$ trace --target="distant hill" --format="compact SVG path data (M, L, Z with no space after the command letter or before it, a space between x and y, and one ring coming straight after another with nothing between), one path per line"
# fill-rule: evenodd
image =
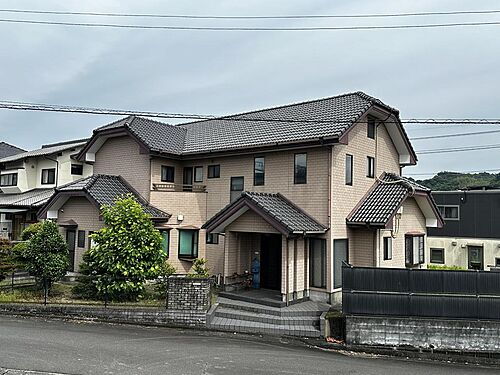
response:
M482 173L466 173L450 172L442 171L430 179L420 180L415 180L419 183L435 191L442 191L457 190L477 187L500 188L500 173L496 174L492 174L484 172Z

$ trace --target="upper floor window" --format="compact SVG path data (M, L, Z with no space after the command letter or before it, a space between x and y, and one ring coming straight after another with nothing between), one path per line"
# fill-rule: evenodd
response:
M295 154L294 163L294 184L306 184L307 182L307 153L298 153L300 154Z
M220 176L220 165L209 165L208 168L208 178L219 178Z
M195 230L179 229L179 234L178 257L181 258L198 258L198 245L199 231Z
M43 185L50 184L55 184L55 168L50 168L52 169L42 169L41 174L41 184L45 184Z
M374 178L375 174L375 158L373 157L368 156L367 159L367 172L366 176L370 178Z
M368 117L367 124L367 134L368 138L375 139L376 127L375 123L375 119L371 117Z
M231 177L230 196L230 201L232 202L238 199L241 195L244 189L244 177Z
M81 248L84 248L85 246L85 231L81 230L78 230L77 242L77 246Z
M198 166L194 167L194 182L203 182L203 167L201 166Z
M445 220L459 220L459 206L457 205L439 205L438 208L442 216Z
M424 242L424 235L405 235L405 251L406 265L411 266L424 263L424 253L425 249Z
M171 166L162 166L161 169L161 181L164 182L169 182L173 183L175 180L175 167Z
M83 175L83 165L79 164L71 164L71 174L74 175Z
M7 174L2 174L0 177L0 186L17 186L18 176L18 174L16 173L11 173Z
M264 185L265 181L265 158L263 157L255 157L254 160L254 186L259 186Z
M345 167L345 184L348 185L353 185L353 156L349 154L346 154Z

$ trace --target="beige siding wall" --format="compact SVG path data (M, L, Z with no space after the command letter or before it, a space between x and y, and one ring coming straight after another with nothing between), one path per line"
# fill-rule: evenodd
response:
M111 138L106 141L96 154L96 160L94 166L94 174L120 175L135 189L145 198L149 200L150 184L150 159L148 154L141 153L139 144L127 135L121 137Z
M403 212L401 218L399 221L399 229L395 233L395 237L393 240L393 253L392 260L383 260L383 237L392 235L390 231L380 231L380 236L378 256L378 265L381 267L386 267L405 268L405 234L411 232L427 233L425 217L414 198L408 198L403 204ZM393 224L395 229L397 228L397 219L395 219ZM426 246L426 241L424 241L424 246ZM426 262L429 260L426 257Z
M260 216L253 211L249 210L242 215L236 220L227 227L227 230L242 232L247 232L270 233L280 233Z
M76 239L75 248L75 269L77 272L82 261L82 255L89 247L89 238L88 236L90 231L94 232L100 230L104 225L103 221L99 220L99 210L90 202L84 197L71 197L63 206L59 213L58 222L73 220L78 223L77 231L81 230L85 231L85 246L82 248L77 246L78 242ZM66 239L66 229L60 228L62 234Z
M349 246L349 261L353 266L370 267L375 266L374 259L375 259L376 237L376 231L372 230L362 229L355 229L350 232L351 234Z

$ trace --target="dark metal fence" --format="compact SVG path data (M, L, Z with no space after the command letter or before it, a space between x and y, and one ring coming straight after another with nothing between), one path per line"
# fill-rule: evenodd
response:
M476 271L436 270L356 267L344 264L342 270L343 283L342 298L343 312L348 315L368 315L430 317L468 319L500 320L500 272Z

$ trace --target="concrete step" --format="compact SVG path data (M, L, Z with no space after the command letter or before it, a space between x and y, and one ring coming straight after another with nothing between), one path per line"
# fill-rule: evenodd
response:
M272 324L280 326L302 326L319 327L319 317L314 315L312 316L295 316L285 317L264 313L259 313L241 310L237 310L230 308L220 307L215 312L215 317L218 317L230 319L264 323Z
M280 317L319 317L324 311L328 311L329 306L324 304L309 301L294 305L282 308L271 307L258 304L224 298L219 298L218 301L220 308L223 308L243 311L260 314L272 315Z
M231 319L219 317L214 317L210 324L211 328L230 332L253 333L259 333L272 335L308 337L320 337L320 330L316 327L297 325L284 326L267 323L248 321L235 319Z

